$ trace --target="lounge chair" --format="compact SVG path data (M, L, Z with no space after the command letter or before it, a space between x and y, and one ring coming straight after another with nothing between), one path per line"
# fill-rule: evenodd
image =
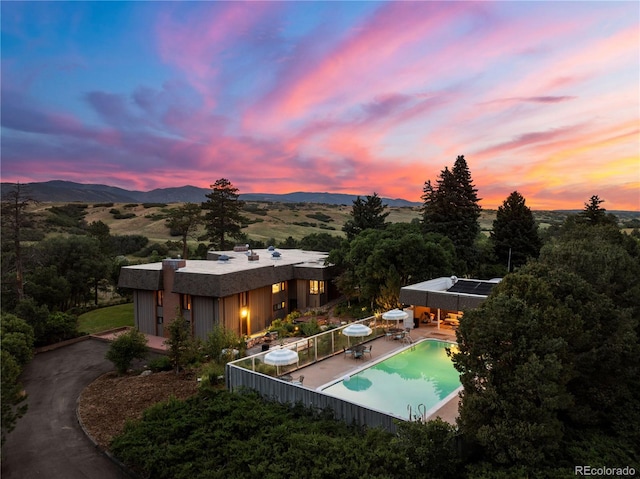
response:
M303 385L304 375L300 375L298 378L291 381L292 384L298 385L302 386Z

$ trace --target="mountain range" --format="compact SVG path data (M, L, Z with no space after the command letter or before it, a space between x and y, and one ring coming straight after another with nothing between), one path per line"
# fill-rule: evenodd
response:
M190 185L179 187L155 189L147 192L131 190L100 184L84 184L61 180L51 180L53 181L26 183L20 185L26 189L26 195L35 200L43 202L86 202L97 203L102 202L125 203L181 203L185 202L200 203L206 200L205 194L211 193L211 189L195 187ZM248 201L295 203L312 203L338 205L351 205L358 195L321 192L293 192L285 194L257 193L240 194L240 200ZM421 203L401 199L381 198L383 203L389 206L411 207L421 205ZM1 182L2 197L15 183Z

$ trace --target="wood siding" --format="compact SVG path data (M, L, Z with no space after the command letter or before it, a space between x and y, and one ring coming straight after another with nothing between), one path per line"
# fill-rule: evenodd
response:
M199 338L205 340L213 329L215 321L214 302L215 304L214 298L206 297L196 296L192 298L192 318L194 335Z
M156 291L134 290L134 315L135 325L138 330L146 334L156 335Z

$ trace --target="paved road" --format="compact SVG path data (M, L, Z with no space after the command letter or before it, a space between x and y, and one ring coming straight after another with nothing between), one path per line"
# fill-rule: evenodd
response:
M29 410L18 422L15 430L9 434L2 452L1 479L30 479L35 478L58 479L113 479L126 477L113 462L99 452L85 435L77 421L76 412L78 398L83 389L100 375L113 369L112 363L104 359L109 343L94 340L87 340L52 351L36 355L23 371L21 381L28 394Z

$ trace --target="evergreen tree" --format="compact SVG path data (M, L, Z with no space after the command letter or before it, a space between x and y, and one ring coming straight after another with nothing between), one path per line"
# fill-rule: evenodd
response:
M525 204L525 198L518 192L514 190L498 209L490 237L496 257L500 264L507 265L509 271L525 264L528 258L537 258L541 247L541 242L538 232L538 227L531 211Z
M26 413L28 406L26 402L27 396L19 382L19 377L21 373L21 368L16 359L3 348L0 352L0 394L1 416L1 445L6 441L6 435L14 429L18 419Z
M188 202L183 205L170 211L169 216L166 221L166 225L170 230L172 235L180 235L183 247L182 254L182 258L187 259L188 255L188 248L187 241L189 237L193 235L198 225L202 224L203 220L201 214L202 210L200 205Z
M206 211L204 218L204 222L206 230L205 238L209 239L212 245L218 249L223 250L231 245L225 240L225 237L240 239L244 237L241 231L242 224L247 222L247 219L240 215L245 202L239 200L239 196L238 189L233 186L228 179L223 178L218 180L211 186L212 190L210 194L204 195L209 199L202 203L202 209Z
M28 189L23 185L17 183L12 185L10 190L2 193L1 211L0 220L1 218L3 236L8 238L12 241L13 251L15 258L15 288L17 301L23 300L25 296L24 289L24 275L21 232L23 227L27 224L29 215L26 211L29 205L36 202L34 199L28 196Z
M353 240L360 232L369 229L384 229L386 225L385 221L390 212L385 212L387 205L383 204L381 198L374 192L373 196L369 195L363 201L359 195L353 202L352 210L350 214L351 218L343 225L343 230L346 234L349 241Z
M529 263L503 280L479 308L465 312L457 332L459 352L452 354L464 388L459 421L464 438L481 445L483 459L498 465L524 467L522 476L556 477L558 472L549 470L551 464L583 464L614 457L624 463L638 456L640 404L636 391L640 390L640 352L638 342L638 293L637 278L640 273L637 250L626 241L621 233L613 234L612 228L577 226L571 233L542 248L539 260ZM623 289L633 289L635 300L624 293ZM614 273L620 267L621 274Z
M605 201L601 199L597 195L593 195L588 203L585 203L585 209L577 215L577 222L592 225L603 225L608 224L617 226L617 219L614 215L606 213L606 209L599 206Z
M476 256L474 245L480 231L479 220L481 209L477 192L472 182L471 175L466 161L462 155L457 157L452 170L447 167L440 173L435 186L428 179L423 189L423 219L423 226L426 233L438 233L450 238L454 245L458 259L462 262L461 266L463 274L474 265Z

